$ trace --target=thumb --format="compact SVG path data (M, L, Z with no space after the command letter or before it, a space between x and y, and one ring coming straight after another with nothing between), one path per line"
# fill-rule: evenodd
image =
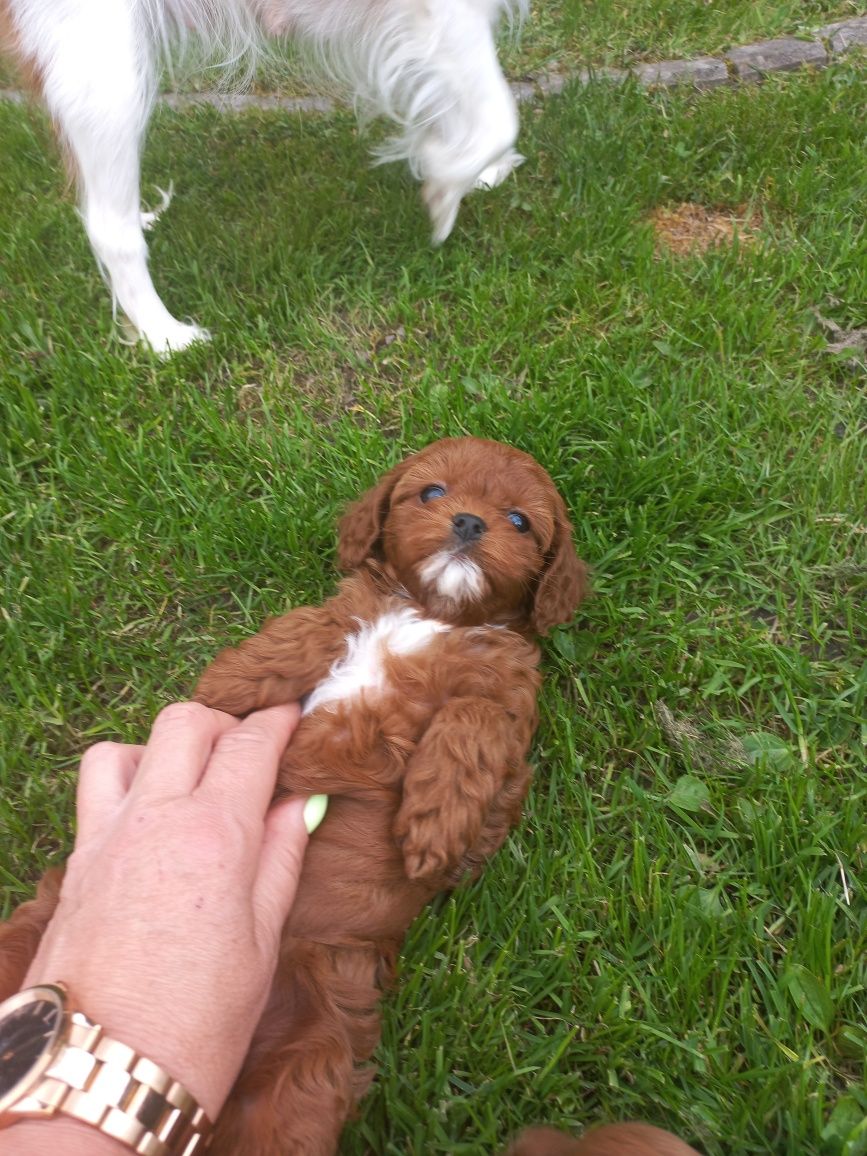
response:
M292 907L297 889L308 839L305 812L308 800L300 797L276 803L266 815L264 835L258 873L253 890L253 906L260 931L270 939L276 941Z

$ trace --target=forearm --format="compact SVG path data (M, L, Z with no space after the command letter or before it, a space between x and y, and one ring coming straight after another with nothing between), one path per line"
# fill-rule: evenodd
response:
M128 1146L103 1134L94 1127L60 1116L47 1119L24 1120L0 1132L0 1156L56 1156L61 1153L65 1156L129 1156L130 1150Z
M271 807L278 761L298 720L297 708L276 708L241 722L187 702L162 711L144 748L100 743L82 759L78 796L78 828L75 851L68 862L61 898L24 980L25 985L59 984L52 992L33 993L4 1007L3 1021L11 1044L0 1049L0 1073L8 1085L29 1076L32 1097L12 1097L9 1113L62 1101L68 1115L20 1118L0 1132L0 1156L117 1156L133 1150L70 1116L101 1120L151 1151L150 1129L172 1142L193 1141L205 1115L215 1121L240 1070L274 973L280 938L296 889L307 838L301 800Z

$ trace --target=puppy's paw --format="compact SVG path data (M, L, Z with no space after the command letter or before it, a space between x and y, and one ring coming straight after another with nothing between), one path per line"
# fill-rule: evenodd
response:
M423 881L440 886L455 873L455 869L464 856L471 840L468 832L449 821L449 817L436 810L414 815L399 815L395 830L395 834L401 847L407 878L416 881Z
M409 879L413 881L435 880L440 878L447 873L448 863L445 855L428 847L421 846L417 848L407 844L402 847L406 874Z
M275 675L252 676L248 664L235 648L228 648L217 655L200 677L193 695L194 700L207 706L240 717L260 709L297 701L299 697L297 686L291 681Z
M515 1139L502 1156L573 1156L580 1152L579 1142L564 1133L549 1127L538 1127L525 1130Z

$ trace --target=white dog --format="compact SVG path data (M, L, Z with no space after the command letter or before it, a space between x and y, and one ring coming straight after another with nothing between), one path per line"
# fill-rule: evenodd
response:
M442 242L452 229L462 197L472 188L498 184L521 159L513 150L518 124L515 102L498 63L492 32L503 7L520 8L523 0L381 0L0 0L0 23L16 56L36 81L72 161L80 189L81 214L96 257L118 307L142 340L161 353L180 349L208 335L204 329L177 321L164 306L150 278L143 232L159 215L141 211L139 180L141 144L154 100L160 58L174 45L197 37L210 55L231 62L256 51L267 35L288 35L307 44L349 86L364 109L397 121L399 132L380 153L384 160L404 158L423 183L423 196L432 221L434 242Z

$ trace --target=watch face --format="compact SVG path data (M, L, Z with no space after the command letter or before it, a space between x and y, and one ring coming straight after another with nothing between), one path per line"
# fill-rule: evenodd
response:
M4 1107L5 1098L40 1065L40 1061L47 1056L56 1040L63 1022L63 1008L60 998L50 989L44 989L44 996L39 992L24 993L7 1002L8 1011L0 1019L0 1110ZM13 1006L20 1000L20 1006Z

